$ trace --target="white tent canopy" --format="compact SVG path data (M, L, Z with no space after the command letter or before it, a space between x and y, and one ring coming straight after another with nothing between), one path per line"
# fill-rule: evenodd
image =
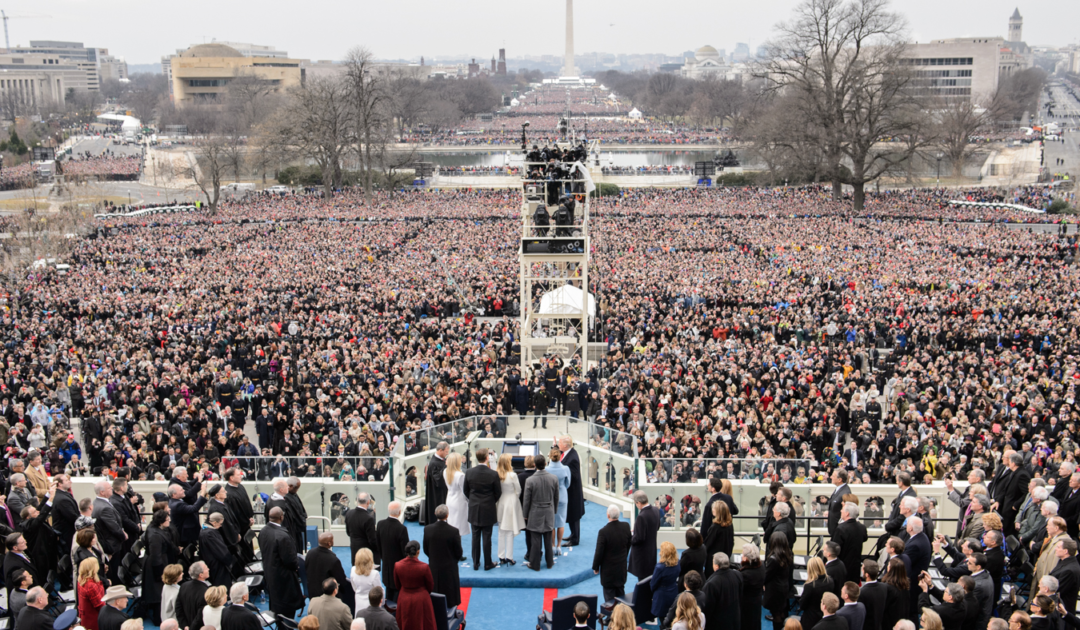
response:
M541 317L564 316L578 316L581 312L583 301L583 291L579 288L569 285L565 285L544 294L541 298L540 306L536 314ZM591 319L596 316L595 298L590 294L588 298L588 314Z
M97 116L98 119L113 121L122 121L122 130L127 131L127 130L138 131L141 127L140 119L130 116L115 114L102 114Z
M628 113L628 117L634 119L639 119L643 117L642 113L636 108L634 108Z

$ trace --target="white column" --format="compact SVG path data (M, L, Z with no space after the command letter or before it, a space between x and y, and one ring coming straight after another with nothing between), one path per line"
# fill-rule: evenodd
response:
M579 74L575 66L574 61L573 28L573 0L566 0L566 32L565 55L564 68L562 72L563 76L578 76Z

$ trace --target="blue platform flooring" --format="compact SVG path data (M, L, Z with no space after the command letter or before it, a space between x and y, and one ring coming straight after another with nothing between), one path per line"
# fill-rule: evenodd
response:
M487 571L483 570L483 555L481 551L480 570L474 570L472 560L472 534L462 537L462 547L467 561L459 564L459 574L462 587L487 588L493 587L510 588L567 588L594 577L592 570L592 562L598 530L606 523L606 506L587 502L585 515L581 522L581 544L576 547L563 547L567 555L555 556L555 566L548 570L542 559L540 571L534 571L524 566L526 532L519 533L514 540L513 557L517 564L504 566ZM423 527L416 523L407 523L410 538L419 542L423 540ZM498 532L494 531L492 538L492 560L498 563ZM569 527L564 527L564 538L569 537ZM343 552L348 556L348 548L338 552ZM426 562L426 557L422 553L420 558ZM346 564L344 556L341 561Z
M458 567L462 583L463 607L470 630L530 630L535 628L537 616L543 610L545 599L577 594L597 595L598 601L604 598L599 576L592 574L591 563L595 546L596 534L606 521L606 506L587 502L585 516L582 521L582 545L570 549L569 555L558 557L554 570L543 568L538 573L524 567L522 561L525 551L524 532L515 538L514 556L518 565L486 571L474 571L471 567L471 535L463 538L463 548L468 559L468 567ZM334 547L347 573L351 564L348 547ZM411 539L422 541L422 527L415 523L407 523ZM268 603L264 594L252 602L261 609L266 610ZM773 622L765 620L763 611L762 630L771 630ZM146 630L159 630L146 618L143 625ZM497 559L497 537L493 537L492 552ZM634 578L630 575L626 590L632 591ZM655 628L657 624L647 624L645 628Z

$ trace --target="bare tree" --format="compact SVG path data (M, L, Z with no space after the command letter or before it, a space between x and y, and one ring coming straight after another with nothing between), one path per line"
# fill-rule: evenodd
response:
M329 197L334 187L339 187L343 180L343 158L354 144L350 123L350 106L349 95L345 81L332 77L308 79L303 86L292 90L287 103L263 129L262 144L268 158L297 153L312 160L320 169L325 193Z
M195 186L204 197L207 204L207 213L211 216L216 214L220 197L221 185L230 167L229 146L227 138L220 134L207 134L196 139L193 143L193 148L185 174L187 178L193 180Z
M377 158L385 150L381 147L387 137L385 130L390 124L390 99L384 82L374 70L374 58L371 52L363 48L354 48L346 55L344 79L351 133L356 143L354 147L360 167L365 199L370 202L375 171L378 167Z
M769 81L771 89L797 94L793 116L798 116L809 128L808 135L817 137L836 201L842 197L842 184L849 183L854 189L854 208L862 209L865 184L909 157L910 144L896 152L894 147L879 149L876 145L885 138L919 134L920 110L910 87L910 74L902 64L904 23L901 17L887 10L887 0L805 0L795 9L795 19L777 26L778 36L769 46L768 60L758 69L758 74Z
M989 128L991 122L988 110L981 107L969 98L942 98L935 109L937 122L935 135L943 153L951 165L954 177L960 177L966 157L975 149L969 139Z

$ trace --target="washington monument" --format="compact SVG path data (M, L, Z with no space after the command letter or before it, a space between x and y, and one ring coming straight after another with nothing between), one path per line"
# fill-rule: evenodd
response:
M560 76L567 77L578 77L580 74L574 63L573 0L566 0L566 32L565 55L565 64Z

